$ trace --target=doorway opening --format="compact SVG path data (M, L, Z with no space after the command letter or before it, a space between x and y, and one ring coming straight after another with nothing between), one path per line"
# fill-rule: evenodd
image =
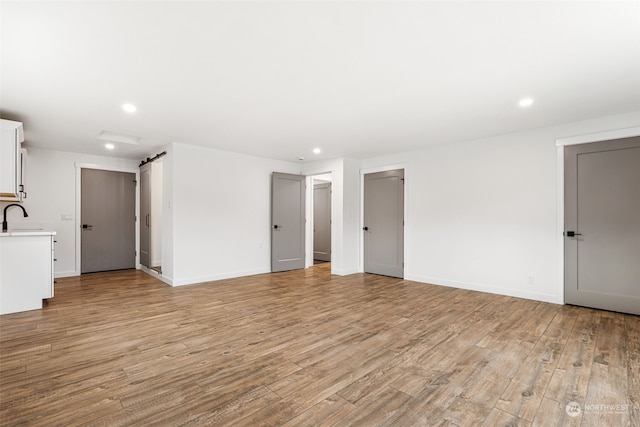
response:
M140 264L148 269L162 275L162 220L163 214L162 210L163 202L163 163L161 158L143 164L140 168L140 215L141 219L140 224Z
M80 274L115 270L132 269L136 267L136 236L135 232L136 214L136 173L90 168L80 168L80 216L81 220L80 237Z
M405 169L392 169L378 172L363 173L363 240L363 272L400 278L404 278L404 213Z
M305 250L306 234L305 230L306 216L305 201L306 177L301 175L273 172L271 186L271 272L279 272L305 268Z
M564 154L564 269L565 303L607 310L640 315L640 268L637 261L637 255L640 251L640 217L636 214L640 209L640 167L640 136L621 139L596 142L565 147Z
M272 176L271 197L271 271L275 272L312 267L317 262L325 264L331 269L333 240L332 211L332 172L324 172L311 175L302 175L274 172ZM317 192L314 186L318 185Z
M313 265L324 263L330 263L332 254L332 173L316 175L310 177L311 183L311 200L312 210L310 208L312 232L310 233L311 239L311 245L313 256Z

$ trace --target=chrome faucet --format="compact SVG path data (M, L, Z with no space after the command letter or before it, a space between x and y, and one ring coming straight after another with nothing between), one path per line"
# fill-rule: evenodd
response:
M12 206L16 206L22 209L24 216L24 217L28 217L28 215L24 207L21 205L13 203L8 205L4 208L3 218L2 227L2 232L7 232L8 227L7 218L7 210Z

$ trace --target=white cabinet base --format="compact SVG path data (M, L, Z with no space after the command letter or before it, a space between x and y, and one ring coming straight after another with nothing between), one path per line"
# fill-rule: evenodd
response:
M6 314L42 308L42 300L53 296L53 288L52 253L53 237L50 232L48 235L5 235L0 237L0 314Z

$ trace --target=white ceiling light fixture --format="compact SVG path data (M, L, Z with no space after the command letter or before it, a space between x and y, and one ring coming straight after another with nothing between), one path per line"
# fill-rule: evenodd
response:
M113 150L115 147L115 145L111 143L107 143L104 145L106 149L111 150Z
M122 108L125 112L130 113L134 113L137 111L137 107L134 105L130 103L126 103L122 105Z
M321 153L321 149L317 147L315 149L314 147L312 151L314 155L315 153L316 155Z
M110 142L125 143L123 144L137 145L140 143L141 137L132 136L130 135L120 134L113 132L103 130L96 138L103 141Z
M530 107L533 103L534 102L532 98L528 97L524 97L526 98L522 98L518 103L519 107L524 108Z

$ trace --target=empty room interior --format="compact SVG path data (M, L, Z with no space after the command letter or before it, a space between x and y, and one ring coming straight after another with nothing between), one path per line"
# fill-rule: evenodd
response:
M0 5L0 211L0 426L64 426L640 426L640 2L636 1L54 1L3 1Z

